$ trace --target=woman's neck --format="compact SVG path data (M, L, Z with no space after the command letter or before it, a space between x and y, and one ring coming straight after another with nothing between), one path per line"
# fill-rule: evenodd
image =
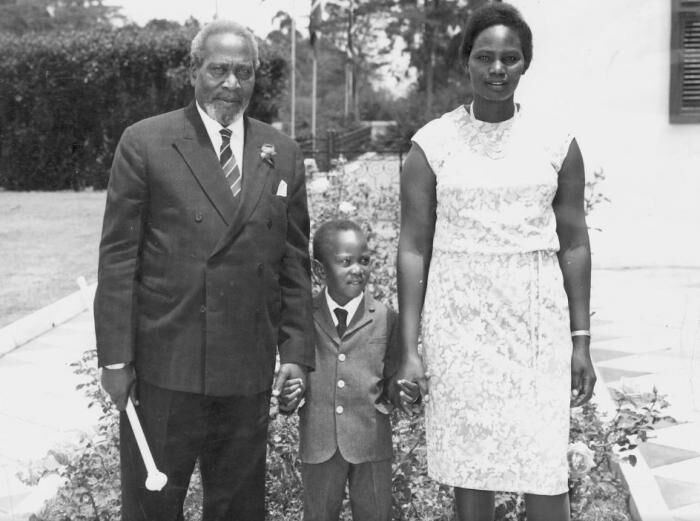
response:
M515 112L515 104L512 97L506 100L493 101L482 98L475 97L472 103L473 117L482 121L494 123L501 122L512 118Z

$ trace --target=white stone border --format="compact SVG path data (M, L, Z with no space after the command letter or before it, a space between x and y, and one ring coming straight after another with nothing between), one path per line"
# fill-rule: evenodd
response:
M77 282L79 290L0 329L0 356L5 355L55 327L73 318L82 312L91 309L96 287L96 282L89 286L84 277L78 277Z

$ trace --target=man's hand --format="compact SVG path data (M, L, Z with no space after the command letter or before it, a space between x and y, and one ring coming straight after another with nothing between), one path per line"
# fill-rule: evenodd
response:
M278 398L280 412L287 414L292 413L299 405L306 389L306 372L300 365L292 363L286 363L281 365L273 386L272 395Z
M116 369L112 369L102 368L101 383L103 388L109 395L111 399L119 411L124 411L129 395L136 406L137 402L136 397L136 385L135 387L136 377L135 370L131 364L127 364L124 368Z
M595 384L597 380L590 355L589 339L585 337L575 337L574 342L571 364L571 406L576 407L585 404L592 396Z

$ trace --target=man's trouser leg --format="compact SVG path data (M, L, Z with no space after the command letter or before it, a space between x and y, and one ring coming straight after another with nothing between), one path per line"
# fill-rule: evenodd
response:
M269 402L269 391L250 396L213 397L167 390L140 381L138 391L140 404L137 409L157 467L168 476L168 483L162 491L149 491L145 489L146 471L126 415L122 413L120 429L122 488L122 521L181 521L183 503L195 463L199 457L204 491L203 521L221 520L260 521L264 520L264 498L265 456Z

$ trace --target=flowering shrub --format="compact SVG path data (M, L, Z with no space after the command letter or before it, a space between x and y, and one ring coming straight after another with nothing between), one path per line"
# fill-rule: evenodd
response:
M395 260L399 233L398 162L388 168L380 168L387 158L366 158L350 166L341 160L329 175L315 174L308 183L312 233L326 220L342 217L356 220L366 232L373 256L372 275L368 289L376 298L397 309ZM582 521L615 521L627 519L626 492L614 473L614 462L620 449L633 449L637 438L644 440L649 429L662 418L659 411L666 404L659 395L633 397L621 393L617 414L611 422L603 424L593 403L572 412L571 435L572 446L571 463L574 471L570 485L573 520ZM90 379L84 388L91 400L91 405L102 409L97 438L81 441L79 447L68 452L51 456L42 468L34 469L25 479L34 483L43 475L58 472L66 483L55 499L38 519L70 519L110 520L119 518L119 466L117 417L108 399L100 389L94 351L86 354L76 369ZM452 490L429 479L427 472L424 423L422 412L419 408L416 414L408 416L393 412L394 463L393 468L393 519L401 521L453 521ZM302 510L302 490L297 452L298 442L298 417L280 415L273 400L268 441L267 508L269 521L298 519ZM521 521L525 520L523 496L503 493L496 496L496 521ZM185 518L195 521L201 519L201 481L195 472L185 504ZM350 512L346 507L342 519L350 520ZM314 290L319 291L318 281L314 281ZM589 204L591 210L600 199Z
M616 403L616 410L613 418L608 421L602 419L595 403L589 403L578 409L572 411L570 437L573 442L582 444L592 450L593 465L590 471L580 476L573 476L570 483L572 518L578 521L626 521L630 519L627 508L628 494L618 476L616 468L619 461L627 462L632 465L636 464L636 456L628 453L639 443L646 440L651 432L661 423L675 423L674 419L662 412L669 404L654 387L651 392L634 394L621 390L611 389L613 398Z
M44 512L33 517L37 520L51 520L72 521L83 520L118 521L120 517L119 507L121 503L120 497L119 474L120 465L119 452L119 431L118 416L108 397L100 388L95 349L86 352L78 362L72 364L76 373L86 377L86 382L77 387L85 393L89 400L89 407L97 407L100 413L95 436L83 436L75 446L52 450L43 461L37 462L20 477L29 485L33 485L46 476L57 473L65 484L59 488L57 495L45 508Z

